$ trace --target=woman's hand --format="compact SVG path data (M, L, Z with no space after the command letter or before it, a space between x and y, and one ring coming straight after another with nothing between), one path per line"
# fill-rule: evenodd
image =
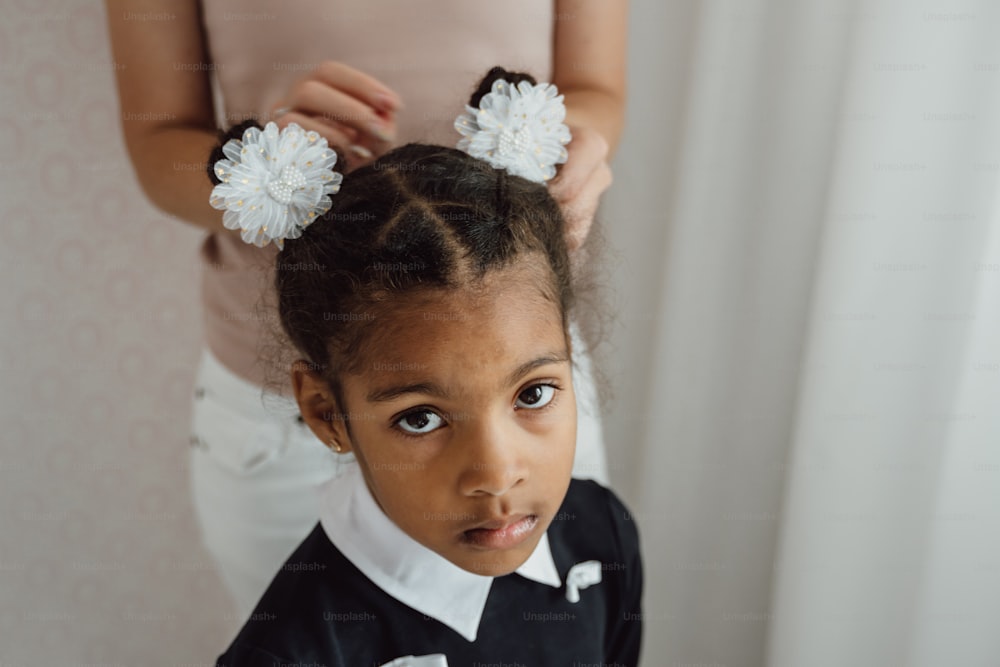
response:
M600 197L612 182L612 173L607 160L609 153L608 143L600 133L590 127L577 127L570 125L572 140L567 144L568 160L560 167L559 174L549 182L549 191L560 205L566 222L566 234L567 246L571 252L581 248L593 223Z
M403 106L399 96L384 84L358 70L336 61L323 61L314 70L294 83L284 96L269 109L271 119L275 121L280 129L293 122L308 130L314 130L323 136L338 153L347 162L347 171L369 163L390 149L396 135L395 112Z

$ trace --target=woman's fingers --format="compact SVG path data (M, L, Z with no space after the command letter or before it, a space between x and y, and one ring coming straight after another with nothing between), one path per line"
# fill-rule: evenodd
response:
M337 61L325 61L320 63L314 73L315 78L328 86L342 91L366 104L372 108L384 112L394 112L402 108L402 101L396 93L376 79L358 70Z
M300 113L316 116L324 121L346 126L354 129L361 134L369 134L381 141L389 142L395 139L395 125L391 118L378 115L373 108L344 92L315 79L308 79L294 86L283 101L283 105L290 107Z
M576 197L561 204L566 222L566 236L567 246L570 251L578 250L585 242L594 221L601 196L606 191L613 181L613 177L610 167L606 162L602 161L589 175L580 189Z
M287 118L284 122L279 122L279 127L286 125L290 116L306 128L305 117L314 121L308 126L327 138L329 143L349 150L355 163L368 163L391 148L396 136L395 111L402 107L402 102L392 90L369 75L336 61L323 61L316 69L294 83L282 99L271 107L271 118Z
M582 189L587 186L588 180L595 169L607 160L609 149L608 143L599 132L585 127L571 127L573 138L567 148L569 154L566 163L561 166L558 174L548 185L550 193L560 203L575 200L580 194Z
M572 251L581 247L585 241L593 222L601 195L611 185L612 175L607 160L609 149L608 143L600 133L587 127L571 127L572 141L567 145L568 157L557 176L548 183L549 192L560 205L566 222L566 238L568 248Z

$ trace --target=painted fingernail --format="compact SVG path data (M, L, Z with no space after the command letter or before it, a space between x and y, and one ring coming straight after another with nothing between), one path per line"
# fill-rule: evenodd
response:
M368 149L362 145L354 144L349 147L349 150L361 158L367 160L373 157L373 153Z
M370 132L382 141L391 141L393 137L386 128L376 121L371 121L368 126Z

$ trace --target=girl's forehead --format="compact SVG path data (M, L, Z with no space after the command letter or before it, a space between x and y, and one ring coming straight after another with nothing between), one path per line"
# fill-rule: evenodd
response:
M497 340L523 339L526 335L561 338L563 331L562 316L558 304L548 297L537 285L513 284L486 291L463 294L452 293L416 300L390 312L374 327L381 330L375 342L382 338L382 344L376 346L390 349L401 347L425 348L463 343L463 347L480 347Z
M369 335L364 345L363 363L358 374L371 377L407 370L446 375L505 368L527 361L529 356L543 354L568 354L563 319L559 304L547 295L546 290L531 273L513 268L509 271L496 271L489 281L471 290L453 289L429 290L385 306L368 328Z
M464 402L491 401L523 382L528 373L543 367L551 369L565 362L568 370L570 351L560 324L553 319L498 319L496 327L466 329L469 320L442 320L422 322L412 336L397 339L396 344L378 348L365 356L363 367L343 384L349 395L370 403L391 400L409 391Z

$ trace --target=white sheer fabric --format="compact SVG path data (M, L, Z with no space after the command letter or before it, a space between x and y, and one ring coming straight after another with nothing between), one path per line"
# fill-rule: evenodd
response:
M752 665L989 664L1000 652L1000 458L998 443L1000 256L997 225L1000 146L998 6L970 1L958 8L894 2L756 0L632 4L631 98L626 137L616 162L616 181L602 215L620 260L614 271L619 304L617 402L607 414L613 480L636 510L647 560L645 664Z

